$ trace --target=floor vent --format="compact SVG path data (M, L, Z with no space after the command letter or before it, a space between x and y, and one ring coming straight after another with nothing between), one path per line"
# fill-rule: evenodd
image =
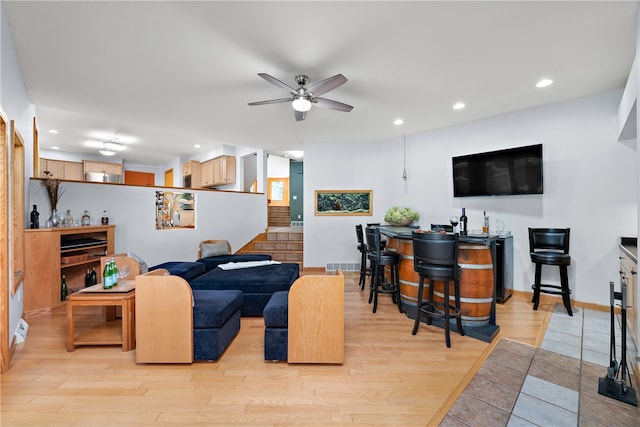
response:
M351 272L360 270L360 263L327 263L326 266L326 271L336 271L339 269L343 271L351 271Z

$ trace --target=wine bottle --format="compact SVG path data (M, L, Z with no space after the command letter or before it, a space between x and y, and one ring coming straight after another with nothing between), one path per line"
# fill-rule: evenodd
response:
M460 226L460 235L467 235L467 223L468 219L465 212L465 208L462 208L462 215L461 215L459 220Z
M33 229L39 229L39 213L37 210L37 204L36 206L34 203L32 212L30 214L30 228Z
M95 269L95 267L94 266L91 272L91 277L90 284L92 285L96 285L97 283L97 273Z
M84 283L85 287L87 287L91 286L91 270L89 269L87 269L85 276Z
M62 276L61 293L61 301L65 301L67 297L68 293L68 287L67 289L66 279L65 275Z

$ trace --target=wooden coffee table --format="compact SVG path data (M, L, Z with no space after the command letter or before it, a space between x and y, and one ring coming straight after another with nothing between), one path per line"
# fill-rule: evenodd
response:
M72 294L67 297L67 351L72 352L76 345L107 345L122 344L122 351L129 351L135 348L135 281L127 281L125 285L119 286L104 290L100 284L85 288L78 292ZM74 308L82 306L120 306L122 313L121 329L116 327L116 321L112 320L106 314L105 323L75 335L75 329Z

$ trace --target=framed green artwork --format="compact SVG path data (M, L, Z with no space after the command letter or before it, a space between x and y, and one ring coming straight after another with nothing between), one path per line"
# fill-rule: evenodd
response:
M339 216L343 215L362 216L372 216L372 190L315 190L315 216Z

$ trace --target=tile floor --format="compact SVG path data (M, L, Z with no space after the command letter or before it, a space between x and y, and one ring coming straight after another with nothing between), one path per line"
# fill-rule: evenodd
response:
M598 378L606 375L606 368L609 364L610 330L610 313L573 307L574 317L568 316L562 305L557 305L548 326L540 349L505 339L501 340L453 406L440 425L445 426L617 426L640 426L640 408L598 394ZM628 337L628 360L634 360L638 352L633 341ZM617 361L620 361L620 320L618 315L616 322ZM637 378L631 377L632 384L638 395Z

